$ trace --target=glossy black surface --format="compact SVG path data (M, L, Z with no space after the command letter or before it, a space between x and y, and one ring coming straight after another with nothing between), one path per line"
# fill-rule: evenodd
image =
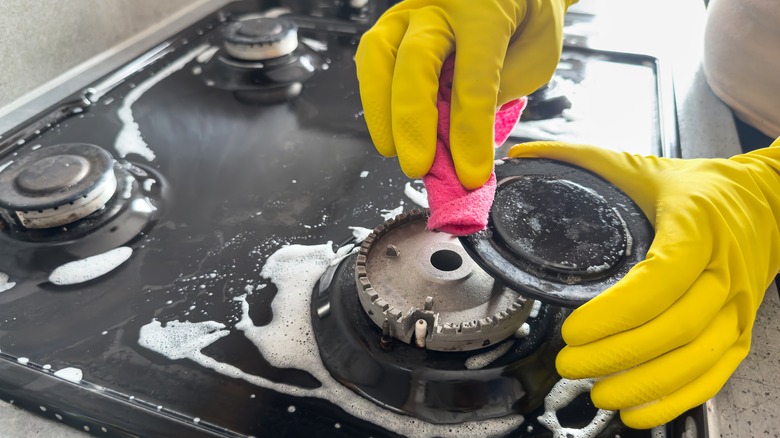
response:
M57 414L76 429L88 424L94 433L106 426L109 435L186 436L191 434L299 436L305 435L392 436L393 432L369 421L350 416L340 406L316 397L287 395L226 376L186 359L173 360L138 345L140 328L152 321L219 321L231 332L202 351L204 355L252 374L300 388L315 388L321 383L303 369L273 367L234 326L240 310L234 298L243 294L248 283L268 285L247 298L254 325L267 326L276 316L271 307L278 290L258 274L268 256L289 243L309 245L346 241L352 234L349 226L375 227L385 209L415 207L403 193L406 182L395 160L383 159L374 151L363 119L353 60L359 35L389 2L371 2L358 21L345 20L343 5L332 1L283 1L291 10L301 36L325 44L319 55L327 65L305 82L297 98L270 105L250 105L236 99L232 92L206 86L194 59L144 92L130 108L143 140L156 155L152 161L132 152L123 158L115 144L121 129L128 124L119 115L126 98L156 74L204 45L219 45L222 25L236 16L277 6L282 2L244 1L229 5L162 43L164 56L127 77L98 97L85 88L0 138L0 166L35 148L75 142L95 144L107 149L132 176L132 196L151 199L158 210L151 216L134 217L126 207L114 205L102 216L84 219L78 226L41 233L21 231L7 218L0 236L0 270L16 285L0 293L0 395L53 420ZM94 281L60 288L47 281L52 270L65 263L110 250L121 245L133 247L133 256L117 269ZM641 70L644 61L577 49L577 65L567 67L565 74L589 79L589 63L627 63ZM77 385L52 376L52 371L73 366L83 370L84 380ZM645 142L660 151L658 123ZM635 82L634 89L654 94L655 82ZM611 129L613 121L596 121L588 129ZM525 424L512 434L526 435ZM147 192L144 184L148 179L155 180ZM645 71L653 78L654 66Z

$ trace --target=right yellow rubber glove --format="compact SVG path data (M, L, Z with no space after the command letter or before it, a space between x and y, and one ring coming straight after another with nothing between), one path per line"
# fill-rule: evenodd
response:
M454 73L450 130L450 148L458 178L467 190L483 186L492 172L494 159L493 128L496 110L499 105L531 93L549 81L561 56L564 12L574 0L405 0L388 10L362 38L355 59L365 117L373 141L378 151L386 157L398 156L402 171L411 178L419 178L428 173L435 155L438 117L436 105L442 63L457 48Z
M591 393L594 404L601 409L619 410L624 423L635 428L656 427L715 396L749 351L752 327L765 291L780 269L780 145L725 159L670 159L632 155L593 147L546 142L514 146L508 156L548 158L568 162L592 171L616 185L635 201L655 227L655 237L645 259L628 272L622 280L572 313L563 324L563 337L567 345L557 356L557 369L563 377L573 379L599 377Z

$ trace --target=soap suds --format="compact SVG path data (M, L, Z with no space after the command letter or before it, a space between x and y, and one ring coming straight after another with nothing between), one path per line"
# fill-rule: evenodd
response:
M312 389L273 382L264 378L246 373L234 366L219 362L203 354L201 350L229 332L223 324L213 321L194 323L173 321L164 325L155 320L141 328L139 344L173 359L187 358L227 376L241 379L256 385L292 396L321 398L331 401L353 416L372 422L402 435L413 436L446 436L501 435L518 428L524 417L517 415L477 422L468 422L455 425L436 425L383 409L337 382L322 364L317 344L311 334L313 330L310 318L310 300L314 285L332 262L348 251L342 250L334 252L331 244L310 246L292 245L281 248L269 257L260 274L274 283L279 289L272 303L274 318L266 326L256 326L249 315L249 305L245 295L234 299L241 304L241 320L235 325L258 349L273 367L304 369L321 382L321 387Z
M67 367L69 368L64 368L55 372L54 375L63 379L69 381L73 383L79 383L83 377L83 373L80 369L72 367Z
M9 282L9 277L6 273L0 272L0 292L3 292L8 290L14 287L17 284L14 282Z
M423 208L428 208L429 206L427 192L424 187L419 191L413 187L411 183L407 182L405 186L404 192L407 197L413 202Z
M466 369L473 370L480 369L485 367L508 352L514 342L505 342L494 349L483 353L477 354L466 359L465 363Z
M576 380L560 379L553 387L548 395L546 396L544 401L545 411L542 416L538 417L539 422L553 433L553 438L594 438L601 432L615 415L615 411L599 410L591 422L586 426L580 429L566 428L560 425L557 416L557 411L565 407L579 395L583 393L588 392L592 389L594 383L594 379L582 379Z
M382 209L381 211L381 215L384 219L386 221L394 218L402 213L403 213L403 205L400 205L400 206L394 209Z
M126 247L119 247L102 254L97 255L73 262L67 263L57 268L50 274L49 279L50 282L57 285L69 285L76 284L92 280L110 272L129 259L133 252L132 248Z
M352 230L353 237L355 238L358 243L362 242L374 230L368 228L353 226L347 227Z
M369 175L369 171L362 171L360 174L360 178L365 178Z
M152 162L156 156L142 137L139 125L133 118L132 106L142 95L156 84L182 68L188 63L206 51L210 45L204 44L189 52L131 90L124 98L120 107L117 111L117 115L122 123L122 127L115 140L114 147L120 157L124 158L129 154L134 153Z

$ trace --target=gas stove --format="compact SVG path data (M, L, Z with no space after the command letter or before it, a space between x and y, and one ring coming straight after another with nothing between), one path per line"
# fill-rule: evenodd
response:
M374 1L239 1L220 8L149 51L3 134L0 150L0 397L41 415L101 436L296 436L304 434L359 436L547 436L594 422L609 436L662 436L692 429L706 437L702 407L654 431L629 431L618 419L595 409L587 396L587 383L560 381L554 370L554 355L561 347L559 328L568 311L621 276L629 266L626 236L633 236L635 258L653 237L648 224L620 220L642 215L600 178L549 161L498 161L499 190L489 232L461 239L425 230L426 202L421 182L405 179L394 160L381 158L373 149L363 118L352 58L361 35L392 2ZM569 35L555 79L529 98L529 106L506 145L532 139L574 140L670 157L679 155L666 68L656 57L591 48L585 37ZM575 207L554 210L542 221L568 214L599 232L586 238L543 238L516 224L510 208L527 185L548 186ZM609 249L598 262L571 253L570 263L559 260L573 241ZM572 394L568 406L544 407L549 392ZM613 216L583 217L581 212L595 206L616 212ZM567 30L588 23L588 15L569 14ZM573 195L582 188L604 188L592 198ZM506 254L519 254L526 261L507 265ZM628 122L621 116L627 107L636 117ZM535 206L549 207L542 196Z

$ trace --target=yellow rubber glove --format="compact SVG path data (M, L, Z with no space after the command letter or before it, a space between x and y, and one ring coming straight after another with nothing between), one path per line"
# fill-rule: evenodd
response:
M748 353L755 315L765 292L780 268L780 174L780 147L772 147L725 159L667 159L618 153L594 147L547 142L538 142L512 147L509 157L539 157L565 161L597 173L620 188L637 203L654 225L656 234L645 260L636 265L622 280L572 313L563 324L563 337L567 345L557 356L557 369L562 376L573 379L599 377L591 393L594 404L601 409L620 410L623 423L635 428L649 428L668 422L683 412L704 402L716 394Z
M438 116L436 107L439 75L444 60L457 49L454 74L450 130L450 147L459 181L468 189L478 188L486 182L492 172L494 157L493 130L494 116L498 105L531 93L549 81L561 56L564 12L574 0L405 0L387 11L361 39L355 59L365 117L373 141L378 151L386 157L398 156L402 171L411 178L419 178L428 173L435 155Z

